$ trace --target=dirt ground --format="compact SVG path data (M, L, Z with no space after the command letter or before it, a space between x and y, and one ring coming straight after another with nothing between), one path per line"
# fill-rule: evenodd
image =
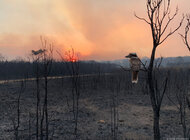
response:
M83 140L108 140L112 139L111 126L111 114L112 96L115 92L110 89L101 87L102 83L95 86L91 84L96 82L87 82L90 86L83 86L80 93L79 106L78 133L78 139ZM118 128L117 138L120 140L149 140L153 139L153 132L152 128L153 120L153 114L150 102L149 95L142 93L140 87L136 85L132 85L129 89L121 89L117 96L118 120ZM74 139L74 125L72 109L71 89L67 81L60 79L49 80L48 87L48 100L49 122L49 133L50 139L66 140L70 140ZM17 110L16 101L17 100L20 87L20 82L14 83L0 84L0 139L5 140L14 139L13 122L15 122ZM25 92L21 94L21 99L20 103L21 111L20 115L21 119L19 130L19 135L20 139L29 139L29 134L31 135L31 139L35 139L35 112L36 100L35 81L27 81ZM180 138L183 136L179 113L175 106L165 97L161 108L160 125L161 135L163 139L170 138ZM41 81L41 95L44 92L43 87L43 81ZM29 121L31 125L31 132L29 132Z

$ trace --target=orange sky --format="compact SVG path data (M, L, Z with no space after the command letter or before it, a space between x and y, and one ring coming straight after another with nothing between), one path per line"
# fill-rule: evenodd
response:
M135 12L140 16L146 16L146 10L145 8L146 0L70 0L5 0L0 2L0 53L10 59L13 59L19 56L26 57L32 49L38 49L40 46L40 37L41 35L54 44L55 50L63 52L71 47L80 53L81 59L110 60L117 59L123 59L125 55L131 52L136 52L141 57L150 55L152 44L152 40L149 26L145 23L135 18L133 13ZM157 57L162 56L166 57L175 56L187 56L189 53L183 44L178 33L183 33L184 25L176 34L169 39L163 45L158 48ZM171 27L177 26L181 17L182 13L190 13L188 5L190 5L190 0L176 0L172 2L172 9L174 10L177 4L180 10L177 18L173 22Z

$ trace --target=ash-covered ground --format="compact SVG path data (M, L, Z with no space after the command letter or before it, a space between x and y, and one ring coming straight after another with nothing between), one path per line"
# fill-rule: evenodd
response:
M108 75L104 76L80 77L80 94L79 99L77 139L84 140L110 140L114 137L120 140L134 140L153 139L153 113L149 96L146 90L146 82L142 82L143 78L141 77L138 84L134 85L130 84L130 77L123 75ZM75 128L75 122L73 119L73 108L72 104L73 100L72 95L72 87L70 78L65 78L61 79L48 80L48 109L49 131L49 139L70 140L77 138L74 134ZM4 140L15 139L15 134L14 125L17 121L18 111L17 101L21 86L20 82L4 83L0 85L0 139ZM36 85L35 81L26 81L26 87L20 97L20 124L18 130L19 139L36 139ZM180 123L180 117L179 112L174 104L168 100L167 96L165 96L162 104L160 118L160 125L161 135L163 139L176 137L177 138L183 137L182 127ZM43 103L44 87L43 80L40 80L40 84L41 106ZM114 114L115 116L115 123L114 120ZM115 108L115 114L113 113Z

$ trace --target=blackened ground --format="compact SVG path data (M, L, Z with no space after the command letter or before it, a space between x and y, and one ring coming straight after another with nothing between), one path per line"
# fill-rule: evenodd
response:
M120 140L133 140L153 139L153 132L152 127L153 121L152 110L149 97L145 89L145 84L141 82L136 85L132 85L130 82L130 78L124 75L119 78L113 76L89 77L81 78L81 86L80 93L81 93L79 102L78 139L83 140L108 140L112 139L111 126L111 114L112 98L117 92L118 110L119 117L118 122L118 134L117 138ZM72 109L72 99L70 79L66 78L67 79L58 79L50 80L48 84L48 100L49 122L49 135L51 139L70 140L74 139L74 125ZM19 81L14 83L0 85L0 139L14 139L13 123L16 118L16 108L17 110L16 101L19 93L20 85ZM27 81L25 91L21 95L21 123L19 129L19 135L20 139L29 139L29 119L31 123L31 138L35 140L35 124L36 120L35 115L36 100L35 81ZM161 134L162 138L171 138L176 137L178 138L183 137L182 128L180 121L180 117L177 108L165 97L161 109L160 124ZM43 86L43 80L40 84L41 88L40 92L42 96L44 91ZM119 90L116 90L119 82L121 83ZM122 80L123 77L129 80ZM143 82L143 79L138 80Z

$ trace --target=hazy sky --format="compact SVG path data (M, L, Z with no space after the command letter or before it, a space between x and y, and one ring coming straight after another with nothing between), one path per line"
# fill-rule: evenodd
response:
M150 56L152 45L152 40L149 26L145 23L134 17L134 11L137 15L146 17L146 0L0 0L0 53L6 56L10 59L20 56L24 57L27 56L32 49L38 49L40 46L40 36L42 35L54 44L56 52L57 51L63 52L72 46L75 50L81 54L81 59L109 60L118 59L123 59L125 55L131 52L136 52L140 56ZM163 45L158 48L157 57L162 56L166 57L173 56L184 56L190 54L183 44L178 33L183 33L184 25L174 36L167 40ZM171 27L177 26L183 13L190 13L190 0L171 0L172 3L171 12L174 11L177 4L179 8L179 13L177 17L173 22Z

